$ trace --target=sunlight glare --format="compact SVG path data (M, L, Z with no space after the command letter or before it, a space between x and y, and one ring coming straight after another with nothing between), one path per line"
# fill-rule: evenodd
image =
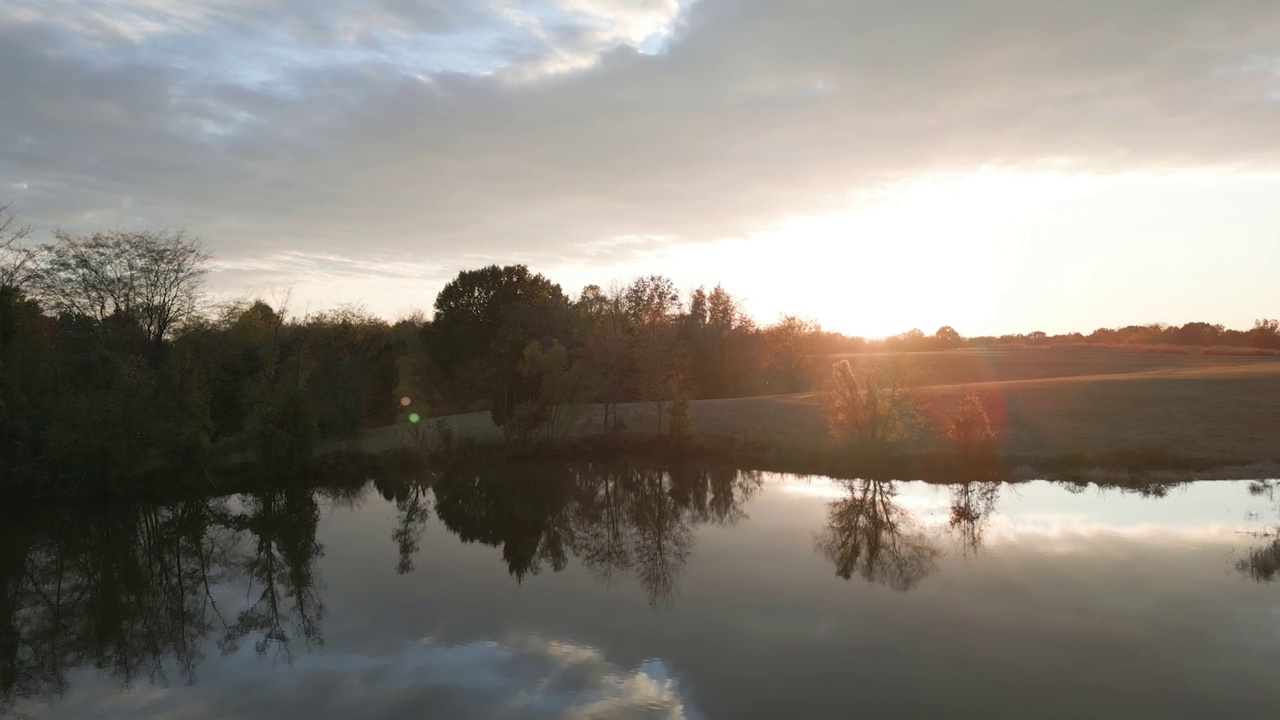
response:
M736 256L740 265L754 263L753 276L778 278L766 286L756 285L751 292L752 308L767 317L785 309L814 317L829 329L866 336L886 336L917 327L930 334L942 325L953 325L962 331L979 326L1005 301L1005 278L1017 270L1025 254L1026 237L1016 231L1016 221L1035 206L1088 190L1090 179L1053 173L1028 174L986 169L967 176L925 176L854 194L849 211L836 214L798 217L782 222L776 230L750 238ZM785 258L769 248L787 248Z

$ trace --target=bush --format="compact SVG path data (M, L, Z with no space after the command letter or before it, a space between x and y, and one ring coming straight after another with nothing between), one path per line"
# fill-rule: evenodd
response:
M987 455L994 451L997 434L993 428L983 400L976 392L970 391L960 398L956 406L947 413L944 422L943 434L962 455L969 456Z
M844 359L834 365L823 394L823 405L831 438L838 444L873 453L884 452L913 435L919 425L920 407L909 366L902 356L890 358L863 358L855 365Z

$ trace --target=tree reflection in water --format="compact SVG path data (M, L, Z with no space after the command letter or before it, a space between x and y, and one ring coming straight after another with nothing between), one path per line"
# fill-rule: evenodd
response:
M1280 524L1251 534L1263 540L1262 544L1248 549L1244 557L1237 561L1236 566L1237 571L1247 578L1263 583L1269 583L1280 577ZM1250 482L1249 489L1250 494L1256 496L1266 496L1275 503L1275 515L1280 518L1280 481L1273 480Z
M315 566L325 553L317 537L323 497L336 504L359 504L362 490L323 490L287 485L227 498L197 498L163 506L117 502L98 507L66 505L7 515L0 524L0 714L22 699L62 693L71 669L93 666L127 686L140 678L158 683L195 682L203 648L215 646L227 654L249 645L259 655L291 661L296 653L323 644L324 590ZM506 466L434 473L406 481L374 481L374 488L397 509L391 537L397 552L396 573L412 573L431 515L462 540L499 547L506 569L518 582L545 570L562 571L573 558L604 583L635 581L653 608L671 603L694 546L696 529L703 524L733 524L747 517L743 508L762 486L761 474L725 468L676 467L663 470L630 462ZM949 513L928 524L911 515L894 481L842 481L842 496L829 504L826 527L816 536L815 547L843 579L859 578L901 592L910 591L937 569L945 534L955 536L965 556L979 554L1000 498L1000 484L972 482L949 486ZM1244 576L1265 583L1280 577L1280 530L1269 530L1236 566ZM1276 498L1277 482L1260 482L1250 491Z
M192 683L201 654L201 639L213 629L216 616L209 588L216 583L230 535L210 525L211 509L218 501L193 501L166 508L143 508L114 505L96 509L59 509L52 512L8 518L0 535L0 580L4 581L0 612L0 710L17 699L63 691L67 670L88 664L98 668L128 685L141 676L156 682L170 682L162 660L171 657L182 680Z
M5 518L0 536L0 713L19 700L64 692L70 669L93 665L128 686L140 677L161 684L196 681L196 669L210 638L224 654L248 645L259 655L291 661L297 652L322 644L324 607L316 565L325 552L316 537L321 513L316 493L304 486L293 485L227 498L195 499L168 506L116 503L104 509L73 506ZM396 506L397 573L411 572L433 501L444 524L462 539L501 547L508 570L518 581L545 568L562 570L573 555L605 581L628 573L637 579L652 605L670 602L692 547L693 527L702 522L730 523L744 517L741 505L759 488L760 476L731 470L662 472L637 466L584 464L570 467L534 467L439 475L427 481L375 484ZM333 502L358 502L358 497L347 492Z
M939 550L921 529L915 519L896 501L897 487L893 481L855 480L842 482L848 494L830 504L828 511L828 525L815 539L815 549L835 565L837 576L847 580L857 574L868 582L885 585L897 592L907 592L935 570Z
M509 571L518 581L547 567L560 572L572 555L605 583L629 574L638 580L652 607L672 602L679 576L693 547L693 526L704 523L732 523L744 516L740 507L761 485L761 475L733 470L675 469L669 472L627 463L583 463L579 464L486 469L441 475L434 483L437 513L444 525L463 540L500 547Z
M244 497L244 511L224 514L220 520L227 527L247 533L252 537L252 550L237 557L233 565L247 578L250 603L226 629L219 644L224 653L234 652L246 636L255 636L254 651L263 656L270 650L287 660L292 660L291 642L296 639L306 647L322 644L321 625L324 609L314 573L314 564L324 553L316 538L320 512L314 493L310 489L291 487L283 490L253 493Z
M998 504L1001 484L993 482L965 482L950 486L949 490L951 499L948 527L958 535L965 556L976 556L982 548L985 534Z
M415 570L414 557L419 549L430 515L429 482L418 478L398 481L389 481L379 478L374 481L374 486L385 500L394 504L397 516L397 525L390 535L397 548L396 574L405 574Z
M113 502L103 507L69 506L11 515L0 525L0 713L19 700L64 692L68 670L92 665L128 687L140 677L162 685L178 680L194 684L206 637L215 634L224 653L234 651L245 636L255 636L254 648L263 655L273 648L289 657L289 643L299 637L308 646L319 642L323 611L313 566L323 551L314 538L320 512L310 489L298 488L247 495L237 499L193 499L165 507ZM219 588L244 586L248 607L229 619L220 605L233 606L236 599L221 594Z
M926 526L899 502L896 481L848 480L839 482L846 494L828 505L828 524L815 538L815 550L835 565L837 576L847 580L856 575L871 583L884 585L897 592L908 592L936 570L942 547L944 528ZM963 556L975 556L982 550L985 534L999 502L1001 483L971 480L949 486L950 504L946 527L958 538Z

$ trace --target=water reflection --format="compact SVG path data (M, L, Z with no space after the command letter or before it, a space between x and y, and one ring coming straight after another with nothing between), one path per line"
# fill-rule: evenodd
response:
M397 548L396 574L405 574L415 570L414 557L419 549L430 515L429 482L414 478L392 482L379 478L374 481L375 487L385 500L395 503L397 522L391 536Z
M113 503L104 509L66 508L6 519L0 553L0 710L19 699L62 692L69 669L92 665L127 686L141 677L163 685L175 680L194 682L205 638L216 631L220 650L233 653L245 637L253 637L256 652L288 655L295 640L308 647L318 643L323 609L313 565L323 550L315 540L319 509L310 489L297 488L230 499L193 500L162 508ZM227 616L234 599L225 590L238 584L251 599L247 607Z
M935 571L948 532L956 539L964 556L976 557L982 549L985 535L998 507L1002 484L997 482L969 481L946 486L949 496L948 515L945 526L930 526L900 502L897 481L848 480L839 482L843 495L829 504L827 525L816 537L815 550L834 565L838 576L847 580L856 575L871 583L884 585L897 592L909 592Z
M629 574L638 580L652 606L670 603L675 594L678 578L693 547L693 527L703 523L732 524L744 516L742 506L761 485L761 474L725 469L676 468L669 472L633 464L585 464L568 466L508 468L444 474L433 482L437 513L444 525L463 540L500 547L509 573L519 581L548 567L555 571L563 570L571 554L606 583Z
M1002 484L990 482L965 482L950 486L950 513L947 526L959 536L965 555L976 556L982 547L985 534L995 514L999 501Z
M394 507L395 520L375 533L384 563L375 569L387 577L439 569L427 551L449 552L443 545L424 541L433 523L461 541L500 549L500 582L511 587L541 573L557 573L574 563L588 572L587 585L635 584L641 597L668 617L681 586L724 571L695 561L700 528L747 521L748 507L764 485L762 474L725 468L678 467L665 470L630 463L580 463L437 472L402 481L375 480L369 487L316 490L299 484L224 498L194 498L164 506L118 502L99 507L51 506L5 516L0 524L0 715L25 701L66 693L80 668L93 668L119 688L145 681L162 685L195 684L200 664L213 664L218 655L254 654L285 667L324 644L327 587L319 569L327 551L320 540L326 504L348 515L376 493ZM947 555L963 556L974 567L1007 536L1010 512L1000 504L1025 505L1007 485L971 482L942 487L886 481L839 481L820 521L804 520L799 551L818 571L907 593L933 576L960 577ZM602 701L680 707L668 668L642 654L610 666L601 652L570 644L553 632L527 648L506 636L500 647L470 639L458 645L422 642L404 650L423 673L484 655L503 661L501 683L542 687L540 678L510 679L536 655L601 674L573 685L573 703L590 696ZM1266 498L1266 510L1249 519L1246 540L1247 547L1227 561L1239 571L1230 581L1241 587L1280 578L1280 482L1251 483L1254 504ZM809 627L778 603L752 628ZM704 586L701 596L718 598L726 618L752 600L709 594ZM1161 485L1139 502L1168 504L1171 486ZM1077 499L1044 485L1054 504ZM792 569L760 564L770 576ZM1210 560L1220 575L1224 563L1216 553ZM395 662L368 672L393 673ZM807 545L814 530L813 543L825 571ZM627 693L614 697L609 689L626 685Z
M936 569L936 560L940 551L914 517L896 501L898 491L895 481L856 480L843 483L848 495L829 504L827 528L817 537L815 545L818 552L835 565L837 575L847 580L857 574L868 582L885 585L898 592L908 592Z
M222 654L233 654L248 643L258 655L291 663L296 654L323 645L324 585L315 569L325 550L316 537L321 515L317 491L293 485L229 498L195 499L168 506L116 503L103 510L72 507L48 509L5 519L0 541L0 712L22 699L56 695L66 690L68 670L93 665L127 687L141 677L158 684L193 683L208 638ZM500 547L508 571L518 582L545 569L562 571L572 555L603 581L634 575L652 606L670 604L693 545L693 527L705 523L732 523L746 516L741 507L761 485L760 474L731 470L679 469L669 472L628 464L492 468L435 474L416 481L375 481L374 488L396 507L396 525L390 536L397 549L396 574L411 573L433 508L445 527L463 541ZM323 493L337 504L359 504L359 493L343 490Z
M847 480L837 482L843 494L827 506L827 525L815 537L815 550L835 566L836 574L847 581L857 575L867 582L886 586L897 592L910 592L937 569L947 531L958 541L962 556L974 558L983 550L985 536L997 514L1003 483L991 482L965 482L948 485L949 504L945 527L928 524L901 503L897 481ZM1274 520L1254 514L1247 520L1271 523L1245 533L1264 542L1251 548L1236 563L1237 572L1250 579L1267 584L1280 577L1280 480L1254 481L1247 486L1250 494L1272 500ZM1167 497L1175 489L1188 485L1183 482L1155 482L1143 485L1113 488L1119 492L1156 500ZM1068 492L1079 495L1094 486L1079 483L1059 483Z
M224 653L236 652L245 637L254 637L254 651L260 655L272 654L290 661L295 643L307 649L323 643L321 625L324 609L314 567L324 550L315 538L320 515L315 494L307 489L291 487L287 489L249 494L243 498L243 510L215 512L214 522L251 540L249 547L230 558L229 569L244 578L250 603L238 613L234 622L226 626L219 646Z
M1269 480L1250 483L1249 488L1250 495L1267 497L1274 505L1274 525L1250 533L1261 540L1262 544L1248 549L1244 557L1237 561L1237 570L1244 576L1261 583L1269 583L1280 577L1280 491L1280 480Z
M226 510L224 500L191 501L160 509L113 505L90 512L67 509L7 518L0 543L0 578L3 582L0 613L0 711L19 699L63 692L69 669L93 665L126 686L139 678L166 683L172 680L165 668L170 659L180 681L194 682L196 666L202 658L202 639L220 624L213 591L233 571L237 533L214 520Z

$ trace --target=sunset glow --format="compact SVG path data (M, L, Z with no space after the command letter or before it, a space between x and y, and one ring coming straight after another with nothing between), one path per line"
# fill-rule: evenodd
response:
M1142 6L1036 1L1017 12L998 2L894 8L696 0L627 3L579 0L374 5L333 0L301 14L290 4L114 1L89 14L71 0L14 0L0 8L0 58L24 80L9 89L1 123L12 143L0 151L0 196L46 240L51 229L186 227L208 239L216 266L208 287L221 297L283 295L302 313L355 302L387 317L430 307L439 288L460 271L490 263L524 263L575 294L587 283L627 282L641 274L667 274L683 291L723 283L762 324L785 312L812 317L834 330L876 336L951 324L965 334L1080 331L1138 323L1204 320L1245 327L1280 302L1280 230L1276 7L1246 2L1178 5L1153 24Z
M1280 633L1280 0L0 0L0 717L611 719L1275 717Z

